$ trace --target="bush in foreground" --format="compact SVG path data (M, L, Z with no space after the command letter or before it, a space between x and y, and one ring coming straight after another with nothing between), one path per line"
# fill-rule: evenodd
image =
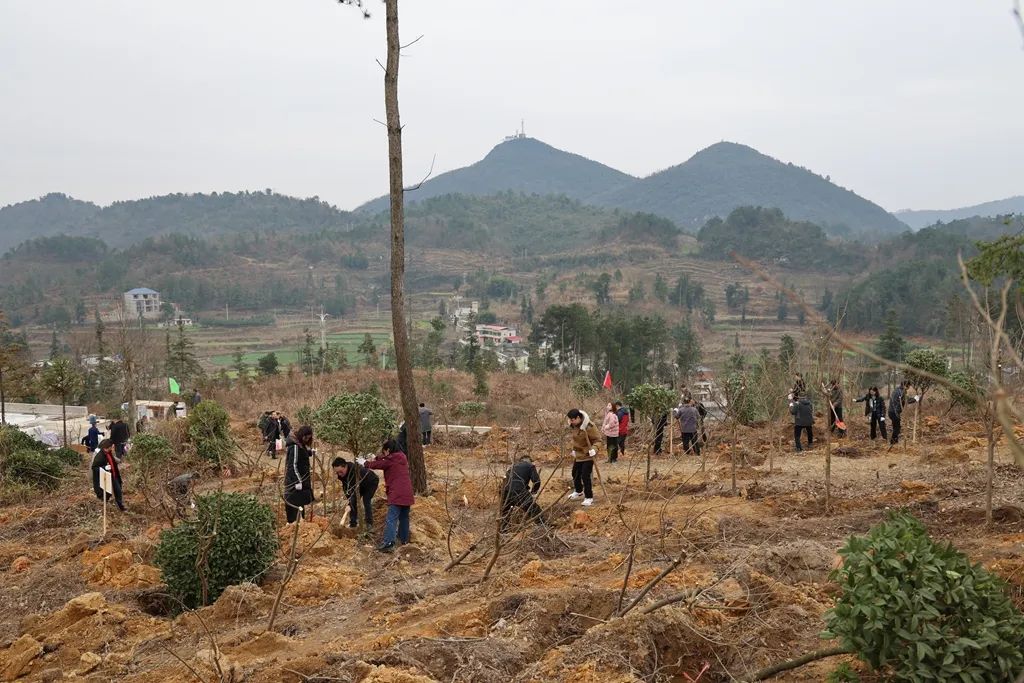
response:
M874 669L887 670L894 681L960 681L971 683L1013 680L1024 668L1024 617L1011 602L1000 579L969 560L949 544L941 545L931 540L922 524L907 513L892 513L886 521L872 528L866 536L852 536L840 551L845 564L832 575L844 592L825 619L829 630L824 636L835 637Z
M197 498L195 517L163 532L155 554L155 563L160 569L169 593L188 609L212 604L228 586L249 582L259 583L274 561L278 545L273 514L268 506L260 503L254 497L241 494L219 492Z
M18 450L3 457L1 464L5 481L24 485L43 490L53 490L58 488L63 479L65 471L65 465L57 456L48 451L24 450Z

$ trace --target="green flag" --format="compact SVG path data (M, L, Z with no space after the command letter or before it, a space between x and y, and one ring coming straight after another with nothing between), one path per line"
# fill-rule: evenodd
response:
M180 387L177 381L172 378L168 378L169 392L176 395L180 394Z

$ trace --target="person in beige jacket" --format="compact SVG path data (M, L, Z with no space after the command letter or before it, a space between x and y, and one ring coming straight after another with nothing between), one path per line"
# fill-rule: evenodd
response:
M582 506L591 506L593 502L592 477L597 449L601 436L596 426L592 423L588 414L578 409L571 409L567 414L571 430L573 463L572 472L574 491L568 498L574 500L583 496Z

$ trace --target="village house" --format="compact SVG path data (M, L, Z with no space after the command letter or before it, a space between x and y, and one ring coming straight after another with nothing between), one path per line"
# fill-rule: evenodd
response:
M517 335L517 329L501 325L479 324L476 327L476 336L481 345L521 344L522 338Z
M146 318L159 317L161 314L161 301L159 293L149 288L141 287L126 291L123 296L125 310L130 314L134 316Z

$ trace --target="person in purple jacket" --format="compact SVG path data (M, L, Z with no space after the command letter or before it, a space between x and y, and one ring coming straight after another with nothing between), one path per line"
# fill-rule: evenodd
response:
M389 440L384 443L380 454L372 460L357 459L364 467L383 471L388 507L382 542L377 549L382 552L389 553L394 551L396 538L403 544L409 543L410 533L410 510L415 501L407 457L399 448L395 440Z

